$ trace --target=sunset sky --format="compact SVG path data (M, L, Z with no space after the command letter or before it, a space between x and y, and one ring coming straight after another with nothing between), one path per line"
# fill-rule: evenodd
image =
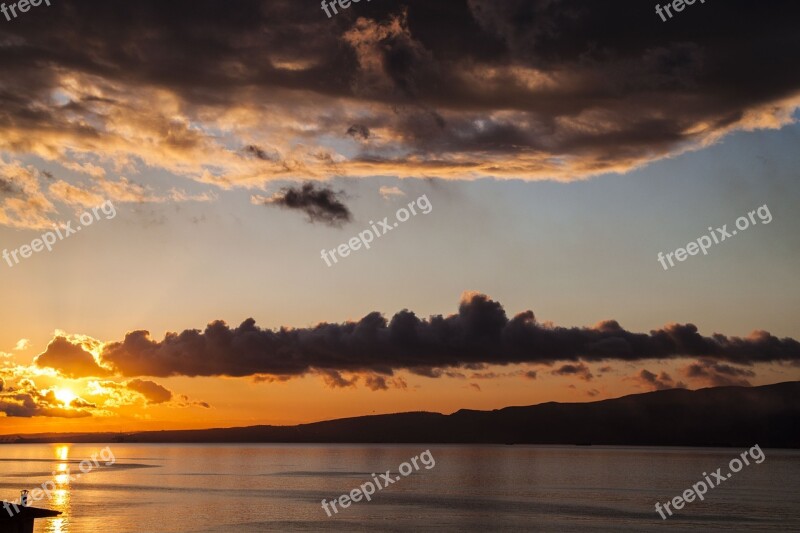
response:
M643 2L595 3L535 0L379 0L355 4L329 19L316 1L54 1L0 24L0 249L13 251L108 201L92 225L12 265L0 258L0 435L60 431L117 431L296 423L367 414L415 410L446 412L558 401L583 402L666 388L766 384L800 379L800 211L800 40L797 3L777 0L766 9L744 1L706 2L665 23ZM319 257L424 195L432 206L330 267ZM673 251L764 206L771 217L664 271L656 255Z

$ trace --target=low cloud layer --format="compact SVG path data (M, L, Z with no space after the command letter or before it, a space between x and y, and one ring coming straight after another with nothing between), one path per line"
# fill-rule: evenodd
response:
M576 364L567 364L563 365L552 372L553 375L564 376L576 376L585 381L591 381L594 377L588 366L582 363Z
M0 378L0 414L10 417L28 418L33 417L83 418L92 416L91 412L85 409L96 406L77 397L70 406L65 404L57 398L53 390L40 390L31 379L22 379L14 386L9 386Z
M0 378L0 416L25 418L34 417L67 418L82 418L95 416L106 417L111 416L116 409L146 403L146 405L173 408L212 408L207 402L193 400L182 394L177 396L170 390L156 382L137 378L126 381L98 380L81 383L59 384L59 380L45 388L36 385L31 377L20 377L35 374L25 367L18 366L0 369L9 379ZM47 376L44 381L51 381L53 376ZM92 367L80 366L83 371ZM66 342L75 342L68 339L61 337Z
M738 368L709 359L704 359L691 364L682 371L685 376L690 379L700 380L711 386L751 386L750 381L746 378L752 378L756 376L755 372L749 369L743 368Z
M662 371L658 375L643 368L636 378L643 385L654 390L665 390L675 388L686 388L686 384L680 381L676 383L668 373Z
M355 383L342 372L389 376L399 369L434 378L453 372L442 370L460 368L479 370L487 365L530 364L552 365L563 363L552 372L564 375L576 375L588 381L593 377L585 363L608 361L636 361L695 357L709 363L689 371L696 377L712 372L717 376L729 375L740 380L751 371L742 368L737 375L731 366L773 362L800 363L800 343L790 338L780 339L760 330L744 338L720 335L702 336L693 324L671 324L648 333L637 333L624 330L615 320L604 321L592 327L559 327L537 322L532 311L525 311L509 319L501 305L482 294L470 293L463 297L457 313L446 317L439 315L422 320L409 310L400 311L388 320L379 312L370 313L359 321L336 324L323 323L309 328L260 329L251 318L234 329L220 321L212 322L204 331L192 330L168 334L161 341L152 339L147 331L132 331L121 341L104 344L99 361L118 374L128 377L151 376L257 376L260 381L279 380L311 373L322 374L331 387L349 387ZM74 355L66 350L55 351L48 347L49 358L38 357L36 361L74 372L83 369L90 373L97 369L90 364L76 364ZM372 387L382 389L382 382L373 380ZM56 354L63 354L64 361L56 360Z

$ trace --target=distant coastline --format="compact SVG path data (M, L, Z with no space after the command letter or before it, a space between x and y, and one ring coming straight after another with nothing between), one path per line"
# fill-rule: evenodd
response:
M614 399L585 403L546 403L524 407L511 407L490 411L460 410L449 415L427 412L413 412L356 417L290 426L260 426L189 430L150 431L125 433L71 433L0 436L0 444L81 443L360 443L538 444L737 447L759 445L766 448L800 448L800 382L786 382L756 387L719 387L696 390L674 389L631 395Z

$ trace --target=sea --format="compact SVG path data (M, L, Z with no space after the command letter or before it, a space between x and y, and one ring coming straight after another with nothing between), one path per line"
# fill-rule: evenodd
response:
M198 444L194 445L113 443L105 444L0 444L0 500L19 500L22 488L38 499L31 506L61 511L60 517L36 520L36 533L339 531L355 532L428 531L462 532L527 531L579 532L604 531L800 531L800 451L763 448L763 462L729 466L747 449L578 446L480 445L338 445ZM702 501L695 497L662 519L654 504L669 502L708 477L719 468L724 480L706 492ZM366 483L373 483L374 491L368 502L360 488L370 491ZM33 491L44 483L49 493ZM338 502L334 513L330 501Z

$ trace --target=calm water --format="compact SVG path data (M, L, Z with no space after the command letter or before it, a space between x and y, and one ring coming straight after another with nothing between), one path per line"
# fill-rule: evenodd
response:
M721 449L523 446L310 445L157 445L109 444L117 462L109 467L103 465L71 482L65 472L79 473L78 464L106 445L0 445L0 499L17 499L21 488L31 489L54 477L58 490L36 505L63 511L61 518L38 521L37 533L323 531L576 531L703 531L719 529L746 531L800 531L800 451L765 450L766 461L750 465L707 494L704 502L694 501L665 522L654 512L654 502L669 500L721 466L726 473L728 462L743 450ZM377 492L371 502L359 501L329 518L319 505L322 499L332 500L372 479L372 474L389 471L397 478L399 465L429 448L436 462L429 471L419 462L420 470Z

